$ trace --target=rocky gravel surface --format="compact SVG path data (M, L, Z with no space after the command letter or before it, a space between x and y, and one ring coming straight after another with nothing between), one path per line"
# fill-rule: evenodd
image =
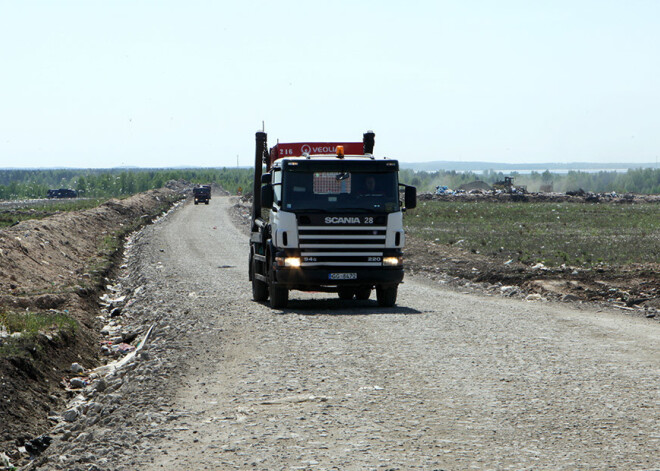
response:
M660 469L660 325L655 321L582 306L515 299L452 289L423 277L407 277L400 290L398 307L380 309L374 301L339 301L334 294L293 292L289 308L279 312L252 301L247 275L247 236L230 218L231 198L215 197L208 206L183 205L137 235L128 243L126 265L112 287L114 299L121 298L121 314L105 318L108 337L132 331L141 342L116 365L92 372L90 381L57 417L51 446L24 469L103 470L219 469L223 470L326 469Z

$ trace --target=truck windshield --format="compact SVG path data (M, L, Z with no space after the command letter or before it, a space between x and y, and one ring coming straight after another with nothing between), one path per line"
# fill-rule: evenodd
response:
M363 172L284 172L282 186L282 207L285 211L308 210L323 210L335 212L347 211L392 212L399 210L398 185L396 172L369 173Z

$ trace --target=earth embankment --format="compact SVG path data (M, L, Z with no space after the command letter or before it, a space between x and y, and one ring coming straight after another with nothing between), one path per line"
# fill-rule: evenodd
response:
M185 184L172 182L165 188L151 191L120 200L114 199L89 210L58 213L47 218L28 220L0 231L0 313L4 321L0 327L0 449L15 457L15 449L51 427L48 416L69 398L61 383L62 379L71 375L70 366L74 361L92 366L100 363L99 334L101 327L97 318L100 310L98 295L102 293L121 255L122 239L130 232L148 223L169 209L172 204L183 196ZM21 322L29 327L35 318L44 324L38 331L12 331L5 326Z

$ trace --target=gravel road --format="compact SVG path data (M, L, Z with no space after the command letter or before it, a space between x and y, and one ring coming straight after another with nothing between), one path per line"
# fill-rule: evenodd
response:
M335 294L293 292L289 308L280 312L252 301L247 274L247 235L230 218L231 198L214 196L209 206L183 205L161 221L143 230L134 240L119 288L130 300L123 314L123 324L142 331L154 324L149 341L133 362L106 379L105 391L88 391L78 402L79 419L57 426L54 443L29 469L141 469L378 470L549 469L659 469L660 460L660 324L651 320L564 304L530 302L457 292L421 278L407 277L400 289L397 308L378 308L375 301L340 301Z

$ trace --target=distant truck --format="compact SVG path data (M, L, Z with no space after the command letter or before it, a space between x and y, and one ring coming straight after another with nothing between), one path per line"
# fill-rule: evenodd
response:
M76 198L78 195L77 191L70 189L60 188L62 189L49 189L47 193L47 199L60 198Z
M211 185L203 185L194 188L193 190L194 204L203 203L208 205L211 198Z

